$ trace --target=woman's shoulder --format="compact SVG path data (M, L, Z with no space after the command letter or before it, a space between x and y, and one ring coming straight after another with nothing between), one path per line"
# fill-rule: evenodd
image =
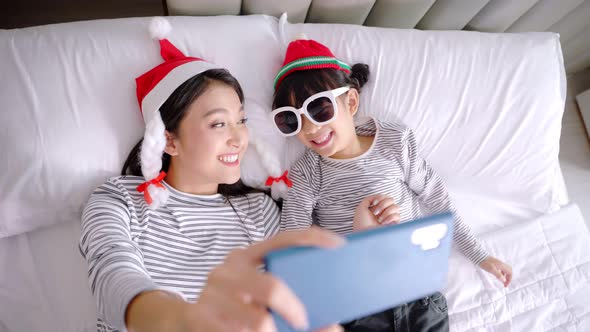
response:
M142 200L142 194L137 191L138 186L146 180L142 177L138 176L123 175L125 176L119 176L111 177L93 191L89 199L89 203L94 201L111 202L118 202L126 204L124 205L133 204L141 204Z
M267 194L264 192L253 192L245 195L236 197L230 198L230 200L233 206L247 213L253 213L256 211L265 210L271 207L277 206L275 201Z
M255 202L258 204L265 204L263 205L272 204L276 204L274 200L265 192L261 191L257 191L255 192L249 193L244 196L244 199L248 201L249 202Z
M95 191L107 190L125 192L136 190L137 186L138 186L146 180L140 176L123 175L121 176L115 176L108 179L104 183L97 187Z

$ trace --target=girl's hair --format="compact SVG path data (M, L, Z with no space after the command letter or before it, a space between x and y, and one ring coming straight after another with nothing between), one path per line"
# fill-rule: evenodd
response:
M182 120L184 119L191 104L204 93L205 93L211 84L215 82L222 83L232 88L238 95L240 102L243 103L244 99L243 91L237 79L224 69L210 69L194 76L186 81L177 88L162 105L159 110L163 122L168 132L172 133L176 133ZM143 139L143 137L133 148L123 166L121 173L123 175L128 175L143 176L140 163L140 150ZM220 184L217 191L227 199L233 196L242 196L256 190L245 185L240 180L236 183L232 184ZM171 156L164 152L162 156L162 171L167 172L170 166Z
M329 68L297 71L288 75L280 84L278 88L275 92L272 108L274 109L285 106L301 107L304 101L312 95L323 91L330 90L345 86L357 89L360 93L362 88L368 80L370 75L369 66L365 64L358 63L352 66L350 74L347 74L343 71Z

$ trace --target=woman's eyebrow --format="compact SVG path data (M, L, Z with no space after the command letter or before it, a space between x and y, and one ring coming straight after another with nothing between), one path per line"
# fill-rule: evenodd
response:
M204 113L203 117L207 117L213 115L213 114L222 113L228 113L228 110L224 108L214 108L216 109L212 109Z

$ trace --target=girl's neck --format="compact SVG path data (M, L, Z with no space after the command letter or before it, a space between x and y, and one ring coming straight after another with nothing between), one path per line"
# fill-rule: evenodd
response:
M330 158L337 159L349 159L354 158L360 156L365 153L371 148L373 141L375 137L373 136L361 136L356 133L352 141L348 146L348 147L330 156Z
M191 175L191 172L188 172L180 167L176 166L175 163L171 162L165 180L168 184L177 190L186 193L196 195L212 195L217 193L218 189L218 183L206 183L198 179Z

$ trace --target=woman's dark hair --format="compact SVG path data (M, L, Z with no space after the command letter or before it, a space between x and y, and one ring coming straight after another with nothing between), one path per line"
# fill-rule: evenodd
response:
M224 69L210 69L194 76L178 87L162 105L159 110L163 122L167 131L171 133L176 133L181 122L184 119L191 104L206 91L213 82L219 82L225 84L233 89L238 95L240 102L243 103L244 99L243 91L237 79ZM121 173L127 175L143 176L140 164L140 150L143 139L141 139L133 148L123 166ZM240 180L236 183L232 184L220 184L218 187L218 193L222 194L227 199L233 196L242 196L256 190L245 185ZM167 172L169 168L171 159L170 155L164 152L162 156L162 170Z
M343 71L329 68L297 71L288 75L280 84L278 88L275 92L272 108L274 109L285 106L301 107L304 101L312 95L323 91L330 90L345 86L357 89L360 93L362 88L368 80L370 74L369 65L359 63L352 66L350 74L347 74Z

